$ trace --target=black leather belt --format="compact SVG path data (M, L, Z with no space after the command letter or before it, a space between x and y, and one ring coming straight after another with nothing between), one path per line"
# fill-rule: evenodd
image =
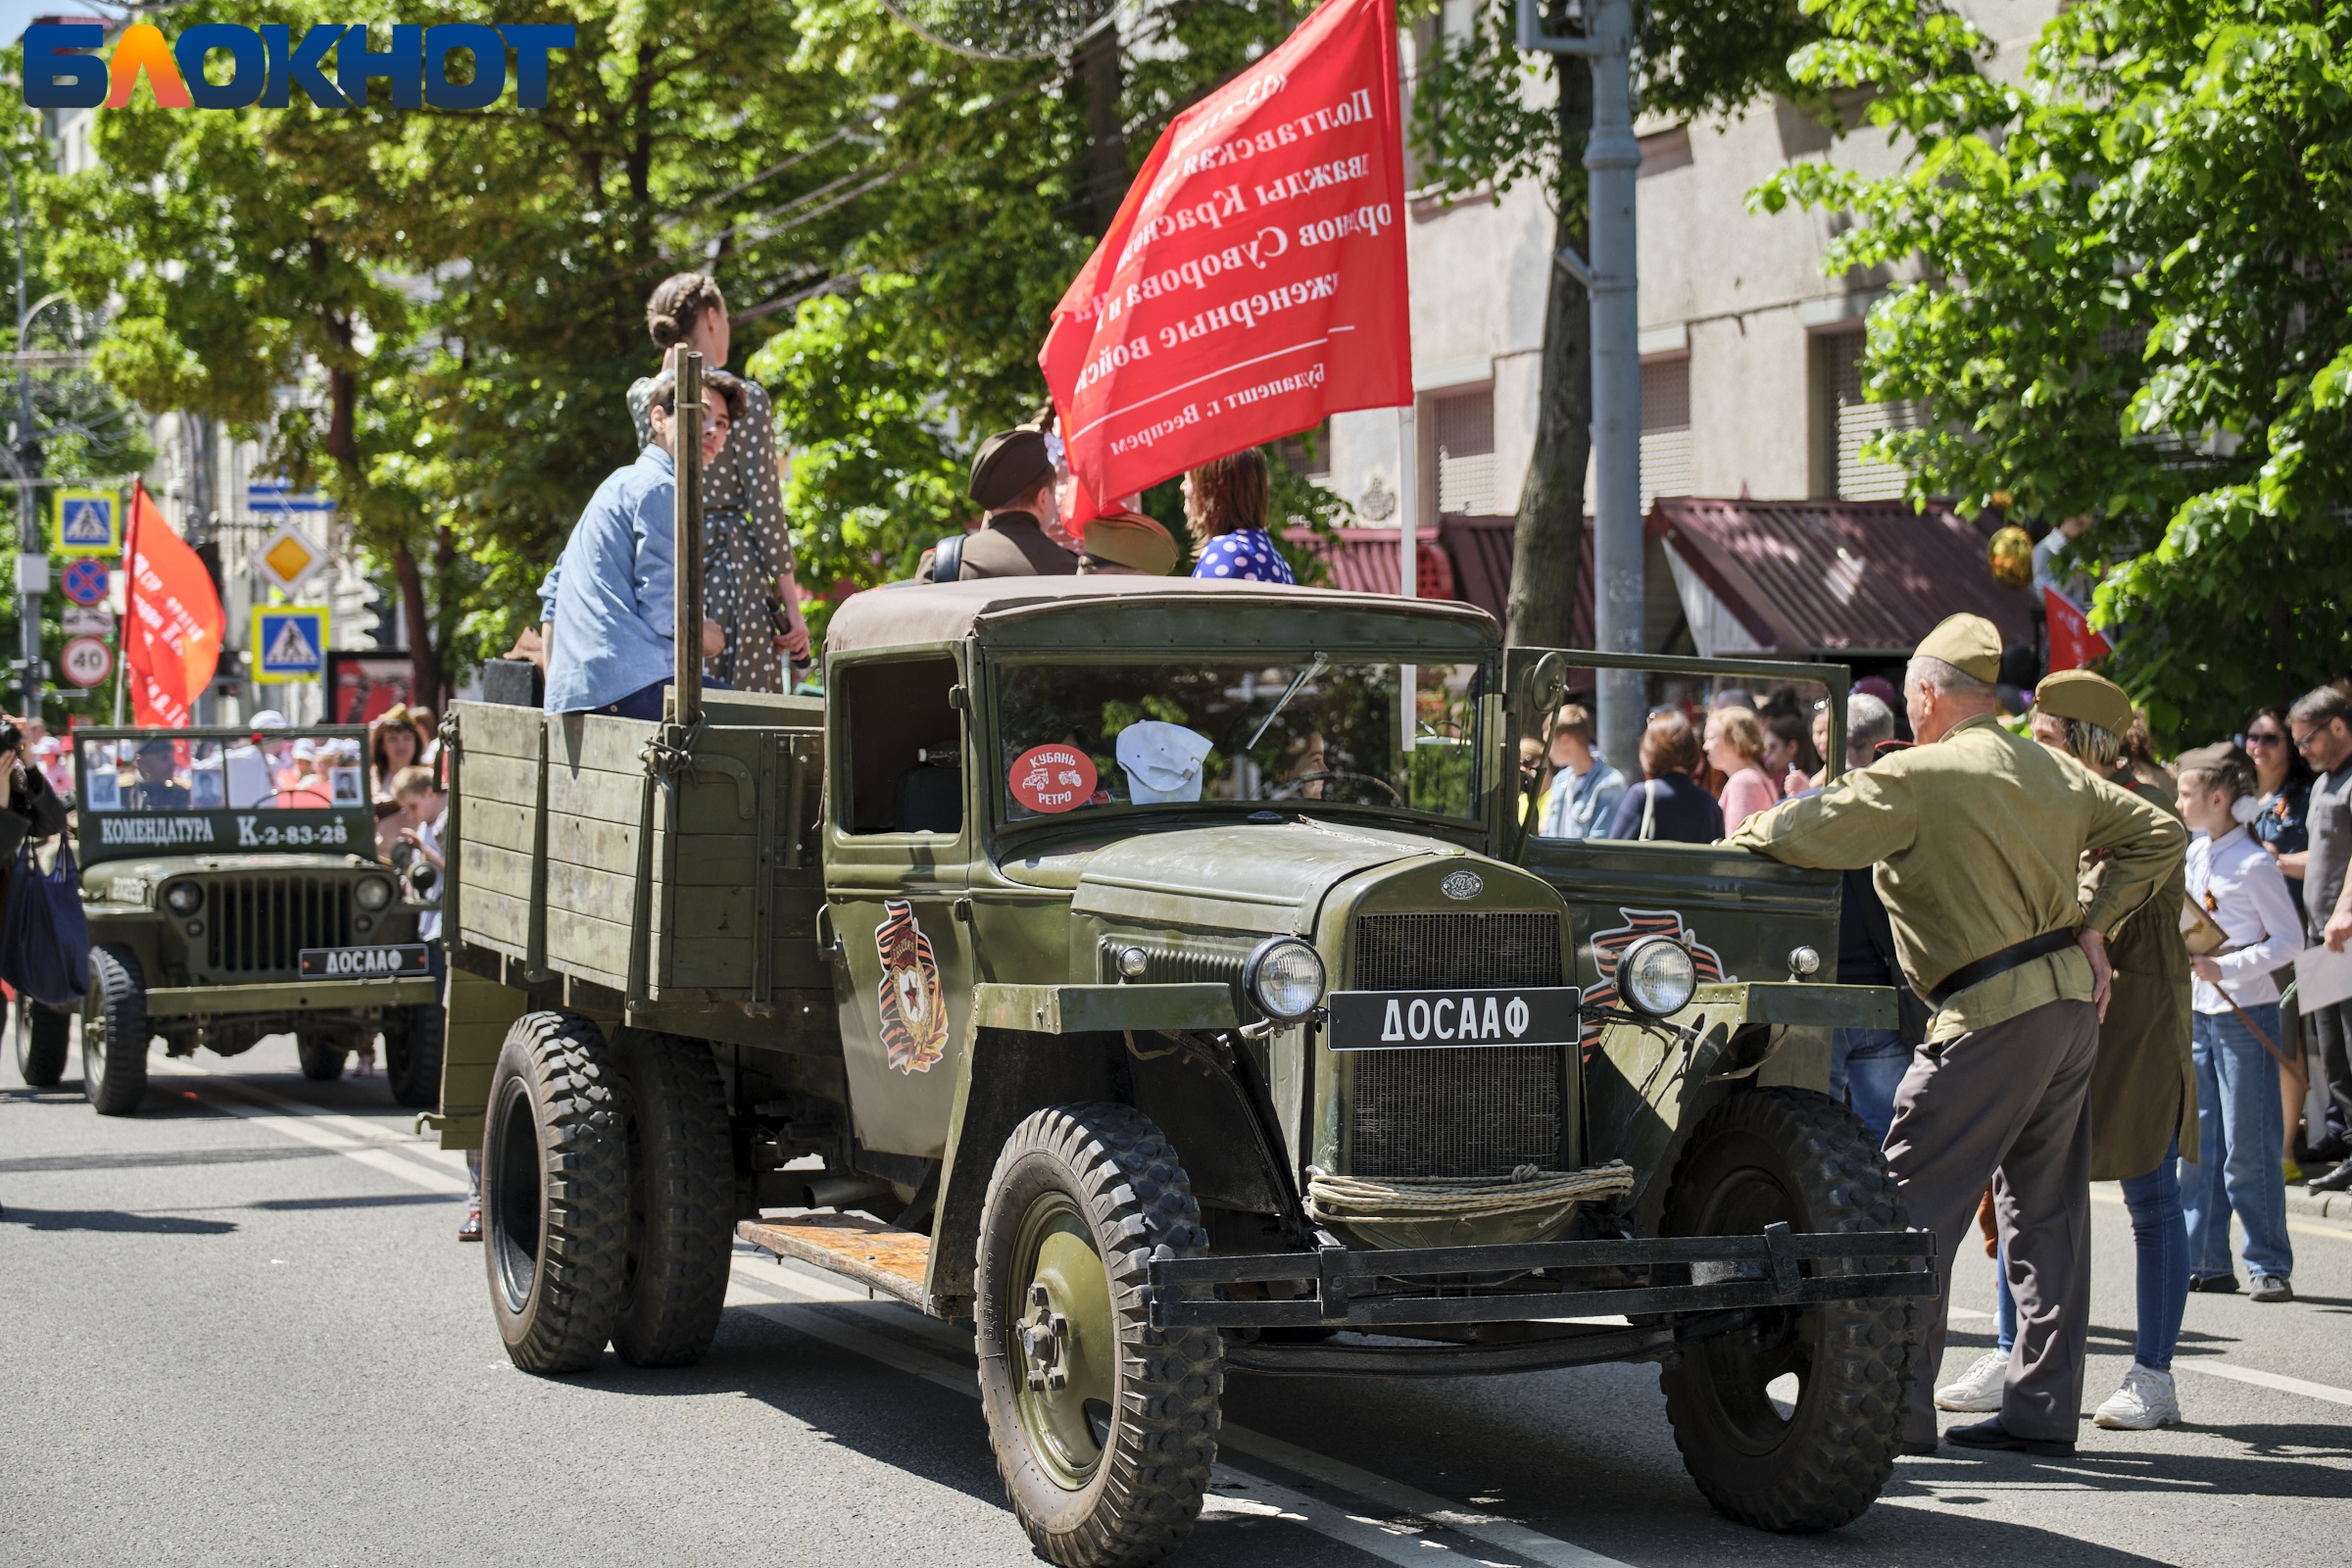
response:
M1938 1010L1960 993L1986 980L2019 967L2036 958L2062 952L2076 945L2080 928L2068 928L2038 935L1971 961L1950 972L1938 985L1926 993L1926 1001Z

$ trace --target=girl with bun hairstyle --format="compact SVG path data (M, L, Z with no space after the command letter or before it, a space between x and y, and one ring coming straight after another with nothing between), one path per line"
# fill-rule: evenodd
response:
M776 692L787 689L777 643L795 657L807 657L809 643L795 576L795 560L782 507L774 421L770 397L756 380L742 378L743 404L721 448L705 468L705 595L707 613L721 626L726 644L713 672L739 690ZM729 317L718 285L707 273L683 272L664 279L651 294L646 309L649 335L667 367L679 347L701 353L707 369L724 368L731 344ZM634 382L626 397L641 448L652 440L649 411L655 374ZM777 621L770 618L770 597L776 602Z

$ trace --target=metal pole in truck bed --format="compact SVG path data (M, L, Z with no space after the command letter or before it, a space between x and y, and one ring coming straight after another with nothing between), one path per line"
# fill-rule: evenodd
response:
M689 727L701 718L704 610L703 550L704 529L701 435L705 414L703 359L699 353L681 350L676 357L676 401L672 424L676 479L673 515L673 576L676 624L674 642L675 671L670 715L674 723Z

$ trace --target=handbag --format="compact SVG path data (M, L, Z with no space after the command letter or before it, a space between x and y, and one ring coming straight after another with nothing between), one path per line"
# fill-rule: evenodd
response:
M7 881L4 912L0 912L0 976L19 992L56 1008L77 1004L89 987L89 934L79 893L76 862L71 845L61 845L52 869L44 874L29 837L23 844Z

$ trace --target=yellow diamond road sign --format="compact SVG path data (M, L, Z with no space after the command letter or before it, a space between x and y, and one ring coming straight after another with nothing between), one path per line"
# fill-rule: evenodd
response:
M325 562L325 554L297 528L288 523L276 529L252 558L253 564L265 581L291 595Z

